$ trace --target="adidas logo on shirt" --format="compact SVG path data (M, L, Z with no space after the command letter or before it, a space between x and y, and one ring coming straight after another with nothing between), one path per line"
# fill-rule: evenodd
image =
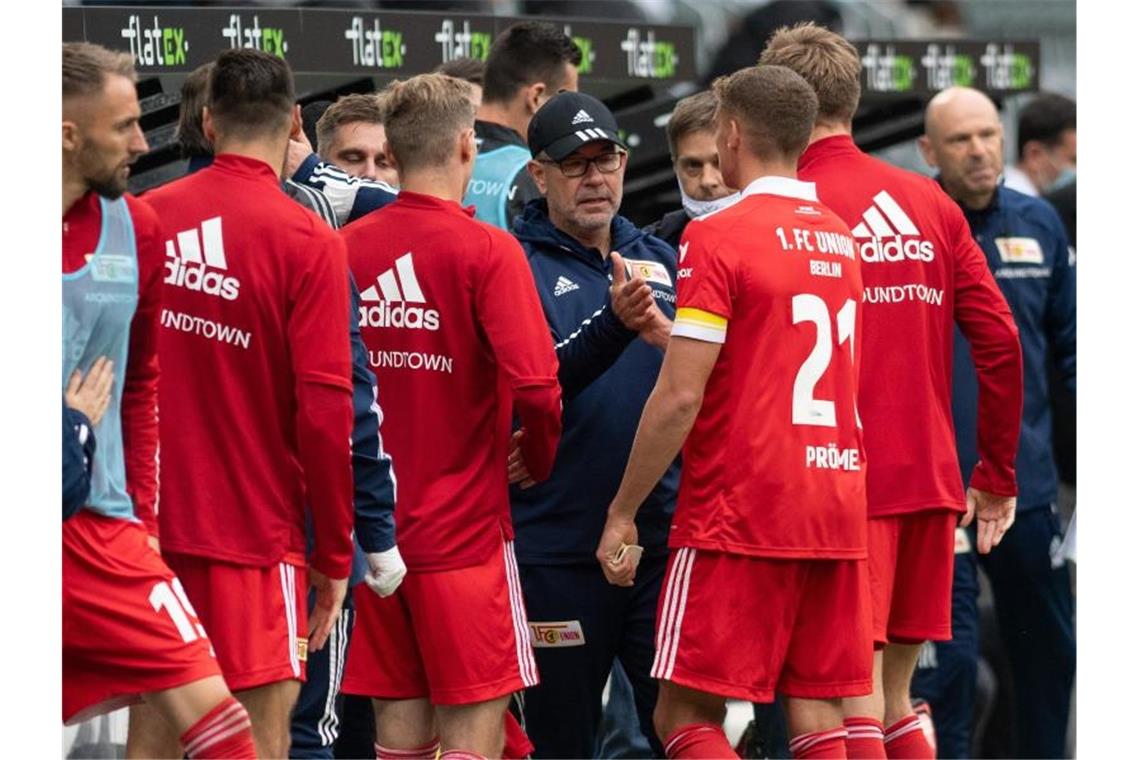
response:
M584 110L579 110L572 120L571 124L575 125L588 122L592 123L595 120Z
M872 206L863 213L862 221L851 230L858 243L862 260L869 263L901 261L905 259L927 262L934 260L934 247L932 242L913 238L921 234L912 221L885 189L874 197Z
M174 239L165 242L167 258L165 284L220 297L229 301L237 300L240 284L237 278L225 274L227 263L223 242L221 216L204 220L198 227L178 232Z
M554 289L554 294L556 297L561 296L569 292L579 289L579 285L571 280L564 276L559 276Z
M360 327L388 327L410 329L438 330L440 316L438 310L407 304L422 304L426 302L414 270L412 254L410 250L397 259L394 267L386 270L377 277L376 283L361 293L361 302L372 302L378 305L362 305L360 309Z

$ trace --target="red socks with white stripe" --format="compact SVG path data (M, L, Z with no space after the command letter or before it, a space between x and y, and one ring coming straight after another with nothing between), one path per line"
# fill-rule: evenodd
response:
M440 756L440 760L489 760L485 757L477 753L463 750L449 750L444 752Z
M884 744L887 758L902 760L934 760L935 753L924 733L920 719L916 714L911 714L897 722L885 730L885 739Z
M666 737L664 745L666 756L670 760L689 758L700 759L734 758L738 757L728 740L721 726L708 723L699 723L684 726L676 730Z
M790 741L789 746L793 756L796 760L809 758L816 759L841 759L847 757L845 745L847 731L843 726L838 728L799 735Z
M196 760L207 758L233 758L244 760L257 758L249 716L242 704L231 696L212 709L185 732L179 739L189 759Z
M394 749L382 747L379 743L374 743L374 748L377 760L434 760L440 749L440 742L438 738L421 747L407 749Z
M844 725L847 730L846 749L848 758L863 760L885 760L887 756L884 746L884 730L881 722L875 718L867 717L851 717L845 719Z

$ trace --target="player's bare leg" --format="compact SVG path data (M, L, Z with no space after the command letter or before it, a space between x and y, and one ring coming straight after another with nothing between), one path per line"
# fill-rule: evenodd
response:
M789 735L793 737L805 734L835 729L843 725L843 700L805 699L788 697L785 701Z
M869 717L880 721L884 720L885 709L884 692L884 667L883 650L876 649L873 658L873 692L869 695L858 697L847 698L842 701L844 715L849 718L856 717Z
M402 700L372 700L376 726L376 742L379 754L384 749L407 751L412 750L424 750L424 755L434 758L439 745L439 732L436 722L435 710L427 698Z
M504 714L510 699L510 694L495 699L467 705L440 705L435 708L439 726L441 748L444 752L455 750L477 753L488 758L501 757L504 741Z
M890 643L886 646L882 654L882 679L884 706L884 724L889 726L913 713L910 697L910 686L917 663L921 645L901 644Z
M726 701L724 697L678 685L669 681L659 680L658 700L654 712L654 725L669 758L688 757L731 757L736 756L723 731L723 724L726 714Z
M171 689L144 695L144 703L132 706L130 709L126 758L182 758L184 750L179 738L211 711L231 696L223 678L219 676L212 676Z
M287 758L290 744L290 715L300 693L301 681L289 679L235 693L234 695L246 708L249 714L259 758Z

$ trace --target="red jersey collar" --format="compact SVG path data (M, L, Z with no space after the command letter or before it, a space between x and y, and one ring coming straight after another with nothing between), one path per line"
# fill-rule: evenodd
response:
M801 181L793 178L774 176L763 176L752 181L741 193L741 198L757 194L765 194L782 196L807 201L818 201L815 183Z
M839 134L820 139L810 144L801 156L797 166L802 170L814 161L831 156L861 152L854 142L851 134Z
M278 174L269 164L262 160L232 153L223 153L215 156L211 166L235 173L257 178L263 178L271 182L275 185L280 185L281 179Z
M402 204L437 209L462 214L469 217L474 217L475 206L463 206L454 201L430 195L418 193L401 189L396 200Z

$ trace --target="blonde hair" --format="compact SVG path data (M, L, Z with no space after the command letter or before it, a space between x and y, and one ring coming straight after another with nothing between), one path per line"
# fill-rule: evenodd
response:
M807 144L818 113L818 103L812 88L803 78L787 67L772 65L763 65L742 69L730 75L721 77L712 82L718 105L718 118L728 116L737 118L743 136L750 151L760 158L797 158Z
M470 84L443 74L431 73L418 75L403 81L393 81L380 95L380 108L389 147L402 172L423 167L444 166L454 151L456 139L461 132L474 127L475 107L471 100Z
M815 91L818 98L820 120L845 123L851 121L857 109L861 91L860 81L861 61L857 50L850 42L834 32L810 22L806 22L790 27L782 27L773 34L758 63L786 66L804 78Z
M127 52L113 51L95 44L84 42L63 42L62 59L62 98L87 96L103 91L107 75L116 75L126 77L132 82L136 81L136 76L133 57Z

